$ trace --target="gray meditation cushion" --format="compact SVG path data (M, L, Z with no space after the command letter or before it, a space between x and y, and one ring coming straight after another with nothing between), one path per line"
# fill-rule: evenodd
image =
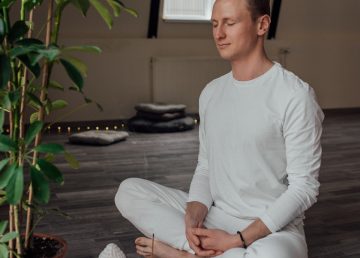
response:
M185 117L185 112L164 113L153 113L141 111L137 111L136 117L145 119L153 121L159 121L157 122L164 121L169 121L171 120Z
M122 131L114 131L110 130L106 131L102 130L96 131L98 130L89 130L91 131L86 131L78 133L72 134L69 138L70 143L79 144L100 145L107 145L120 141L124 140L129 136L128 132Z
M140 103L135 106L135 108L136 110L145 112L154 113L160 114L167 113L184 112L186 108L186 105L180 104L166 104L146 103Z
M195 127L195 123L193 118L191 117L187 117L173 120L165 122L155 122L153 121L135 117L131 119L130 119L128 123L128 127L130 131L140 132L153 133L158 133L177 132L189 130L194 128Z

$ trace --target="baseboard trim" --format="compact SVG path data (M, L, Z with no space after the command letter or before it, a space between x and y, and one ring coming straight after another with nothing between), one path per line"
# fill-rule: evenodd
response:
M360 116L360 107L355 107L353 108L339 108L323 109L325 116L333 116L350 115L359 114Z

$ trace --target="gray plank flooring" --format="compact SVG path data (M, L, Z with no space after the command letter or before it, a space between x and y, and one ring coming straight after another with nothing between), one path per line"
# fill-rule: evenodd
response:
M77 157L81 164L81 168L77 170L70 169L64 160L60 158L56 162L65 174L65 183L62 187L54 186L50 208L59 208L72 217L67 219L55 214L50 214L40 222L37 231L42 232L47 232L61 236L66 239L69 245L68 258L89 258L96 257L106 244L112 242L118 244L128 257L137 257L132 240L141 235L131 224L121 217L114 205L113 199L119 184L128 177L139 177L148 179L167 186L173 187L187 191L189 186L196 163L198 147L197 129L189 132L165 134L143 134L131 133L127 141L105 147L82 146L66 144L66 148ZM349 114L347 115L330 115L326 117L324 124L324 131L322 140L323 150L323 161L320 178L321 184L320 196L317 203L306 212L305 228L308 244L310 258L351 258L360 257L360 114ZM45 140L49 142L67 143L67 135L46 135ZM4 217L4 206L0 216Z

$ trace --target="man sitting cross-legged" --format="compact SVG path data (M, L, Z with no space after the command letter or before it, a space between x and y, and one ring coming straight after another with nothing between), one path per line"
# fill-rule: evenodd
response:
M155 257L165 258L188 257L259 258L307 258L307 248L303 227L304 211L315 203L319 187L318 177L321 160L321 146L320 141L324 115L317 102L314 90L306 83L277 63L269 60L264 49L264 38L270 24L269 9L269 0L217 0L214 5L212 15L213 36L220 56L231 63L232 71L210 82L201 93L199 100L199 112L200 118L198 163L190 187L189 193L167 187L144 179L130 178L122 182L116 195L115 202L121 214L146 236L135 240L137 252L144 257L150 257L153 247ZM155 234L154 247L150 237Z

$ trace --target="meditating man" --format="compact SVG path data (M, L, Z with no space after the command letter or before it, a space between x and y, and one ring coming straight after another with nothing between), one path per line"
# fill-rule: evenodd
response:
M182 191L166 187L143 179L131 178L122 182L114 200L121 214L146 236L135 240L137 253L145 257L150 257L153 249L154 257L173 258L179 257L274 258L307 258L307 247L303 227L304 211L316 202L319 186L318 177L321 160L321 148L320 141L324 115L317 102L314 90L306 83L277 63L270 61L266 55L264 48L264 37L270 26L269 8L269 0L217 0L214 5L212 15L213 36L220 55L231 63L232 71L210 82L201 93L199 101L200 126L199 131L199 148L198 163L190 187L189 194ZM155 242L150 238L155 234Z

